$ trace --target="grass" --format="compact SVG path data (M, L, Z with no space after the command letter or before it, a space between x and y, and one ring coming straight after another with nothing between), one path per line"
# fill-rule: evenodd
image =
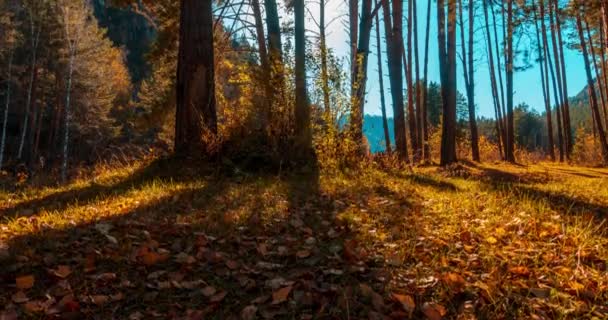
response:
M198 316L212 319L247 318L252 312L260 318L306 319L421 318L439 316L456 319L606 319L608 315L608 227L608 170L543 163L529 166L498 164L465 164L446 169L431 167L402 170L382 170L374 164L348 172L308 172L278 176L273 174L219 173L204 165L193 166L164 159L105 171L62 187L22 187L0 193L0 245L9 249L0 260L0 305L6 307L4 312L38 319L43 314L75 314L76 318L194 318ZM33 288L17 288L16 277L34 275ZM68 266L69 276L57 276L58 266ZM14 298L22 290L28 301Z

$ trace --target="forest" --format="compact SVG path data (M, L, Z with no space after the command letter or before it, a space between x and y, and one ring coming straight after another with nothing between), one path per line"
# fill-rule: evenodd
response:
M29 319L430 319L608 319L608 2L601 0L0 0L0 320Z

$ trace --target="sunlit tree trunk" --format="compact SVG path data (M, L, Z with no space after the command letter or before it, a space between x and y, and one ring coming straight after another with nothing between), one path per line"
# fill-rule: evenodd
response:
M495 12L492 7L490 9L492 14L494 37L495 43L496 59L496 73L497 73L499 82L498 82L500 94L501 108L501 113L504 117L501 117L503 132L503 140L505 156L506 161L507 135L507 116L506 107L505 92L503 78L503 72L501 58L502 54L506 54L506 50L501 50L499 44L499 39L497 28L497 21ZM504 23L504 14L503 3L499 2L503 19ZM506 39L506 33L504 32L505 28L503 28L503 39Z
M349 8L349 41L350 47L351 83L351 87L354 87L356 79L353 76L357 67L357 46L358 36L359 14L359 0L348 0Z
M579 12L576 18L577 28L584 60L587 79L587 84L589 89L591 106L592 111L595 118L595 122L602 150L603 163L608 166L608 144L603 126L601 122L597 97L595 91L594 81L591 70L588 53L587 46L584 35L582 20Z
M395 141L396 150L400 159L403 161L409 162L406 136L403 93L402 94L403 86L402 67L401 63L403 43L402 30L403 25L402 21L403 5L402 0L392 0L392 20L391 17L391 11L388 0L381 0L384 17L385 30L386 36L389 72L389 76L391 88L391 94L393 102Z
M422 117L423 143L423 155L425 162L430 161L430 147L428 142L429 138L428 125L428 118L427 114L428 106L428 75L429 53L430 34L431 14L431 7L432 3L431 0L428 0L427 5L426 20L425 43L424 69L424 73L423 77L424 79L423 90Z
M534 2L534 24L536 33L537 43L539 54L539 65L541 77L541 81L543 97L545 104L545 109L547 125L548 143L547 149L550 157L552 161L556 160L554 147L552 118L550 97L548 79L547 80L548 75L545 74L547 62L544 53L545 49L542 40L541 42L540 30L538 24L538 15L536 5ZM544 5L542 0L540 0L540 6Z
M513 107L513 100L514 96L513 85L513 66L514 62L513 41L514 26L513 25L513 0L507 0L507 27L506 50L506 60L505 64L506 70L506 87L507 91L506 95L507 101L507 144L505 156L507 161L511 162L515 162L514 148L515 148L514 120Z
M9 51L6 87L5 100L5 106L2 119L2 133L0 143L0 169L2 169L4 156L6 137L6 132L8 120L8 113L10 105L11 93L12 68L14 53L14 49L11 43Z
M214 56L212 7L211 0L181 0L180 38L178 58L177 83L176 91L177 101L175 132L175 152L184 155L192 155L205 152L208 145L208 139L214 139L217 133L217 122L214 71Z
M456 152L456 99L457 95L456 80L456 29L457 5L456 0L448 0L447 39L446 34L445 8L443 0L438 0L437 4L438 8L439 52L439 59L442 83L442 89L443 111L442 117L443 121L441 143L441 158L440 165L445 166L457 161Z
M465 85L467 96L469 116L469 123L471 134L471 148L473 161L480 161L478 139L478 132L475 113L474 86L474 68L473 64L474 36L474 4L473 0L469 0L468 31L468 41L466 41L465 34L465 27L463 15L463 5L462 0L459 0L459 12L462 53L463 73L465 80Z
M385 140L386 148L387 153L390 154L392 151L391 144L391 140L388 125L388 121L386 111L386 105L384 87L384 78L382 64L382 52L381 39L380 32L379 19L378 15L375 16L376 30L377 50L378 70L381 105L382 120Z
M549 0L548 7L549 5L549 17L551 29L551 39L553 51L554 67L551 68L555 70L555 76L558 87L553 89L558 91L557 92L558 99L556 103L556 110L559 135L563 136L559 139L560 149L560 162L568 158L568 144L567 139L568 135L566 131L566 124L564 123L563 110L564 102L567 97L564 97L562 78L562 73L559 50L557 39L557 26L555 22L555 12L551 0Z
M608 128L608 66L606 58L606 36L605 34L606 30L606 26L604 22L600 22L600 30L599 34L600 38L600 55L602 72L602 76L604 84L605 94L607 102L604 106L604 111L603 109L606 125ZM604 11L603 7L601 11Z
M558 0L553 0L557 36L560 59L559 58L560 63L559 68L561 67L562 81L563 111L563 123L565 135L566 158L569 159L573 149L573 135L571 127L570 115L569 98L568 87L567 83L566 68L564 52L564 45L562 37L561 22Z

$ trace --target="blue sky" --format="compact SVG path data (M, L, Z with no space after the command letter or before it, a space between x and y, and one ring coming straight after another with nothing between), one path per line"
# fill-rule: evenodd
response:
M483 12L480 6L476 11L476 36L475 60L476 105L479 116L494 118L493 103L489 78L485 40L485 33L482 28L483 18ZM516 72L514 76L515 105L525 102L536 110L543 112L544 108L539 65L533 61L534 65L525 71ZM326 9L327 21L339 18L328 27L328 45L338 56L345 57L349 56L348 35L342 22L348 20L346 0L330 0ZM573 96L579 93L586 85L586 78L582 55L577 51L566 49L565 54L569 95ZM371 50L368 77L366 113L380 115L380 105L377 66L375 30L372 30ZM437 30L435 1L432 1L431 18L431 29L429 63L429 80L439 82L439 74L437 46ZM418 0L419 47L420 53L420 72L423 73L424 41L424 33L426 25L426 18L427 0ZM524 50L531 44L536 47L536 40L533 28L519 36L517 49ZM458 91L465 93L461 61L458 60L457 70L458 76ZM318 11L318 3L308 2L307 6L311 13L317 15ZM388 114L392 114L389 88L385 87L386 93ZM564 41L570 38L571 29L564 30ZM460 51L460 33L456 36L459 42L458 50ZM383 49L383 59L386 64L385 47ZM387 66L382 67L386 78ZM313 28L315 24L309 23L307 28ZM468 13L465 9L465 25ZM383 27L380 35L384 36ZM385 85L389 83L387 78Z

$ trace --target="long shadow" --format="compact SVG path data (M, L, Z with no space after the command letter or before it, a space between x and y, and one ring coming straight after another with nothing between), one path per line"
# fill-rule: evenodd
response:
M414 173L407 174L402 172L395 172L390 174L400 179L406 180L419 185L431 187L439 191L446 191L453 192L461 190L453 183L447 181L443 181L439 180L427 175L422 174Z
M140 187L156 179L179 182L190 182L197 177L202 175L202 172L192 173L193 164L186 164L184 160L168 158L156 160L138 170L121 181L107 185L97 183L93 181L89 186L74 188L61 192L53 193L44 197L22 202L6 208L0 209L0 219L15 217L20 215L26 211L30 211L34 212L55 210L60 211L65 209L72 204L77 203L83 205L89 204L99 198L106 197L111 195L118 196L127 192L132 189ZM200 166L203 168L209 168L209 164ZM212 173L208 170L208 174Z

